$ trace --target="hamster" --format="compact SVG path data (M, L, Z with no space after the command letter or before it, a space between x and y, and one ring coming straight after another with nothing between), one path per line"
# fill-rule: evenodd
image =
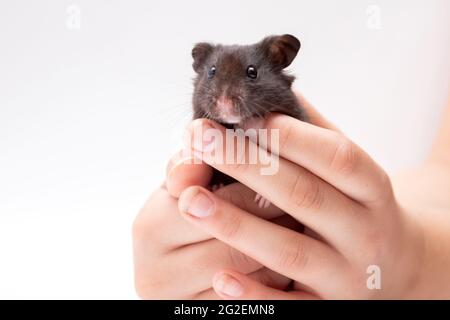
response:
M194 119L201 118L211 119L229 128L238 127L250 119L256 117L263 117L272 112L282 113L306 122L308 117L291 89L295 77L286 73L284 69L290 65L296 56L301 46L300 41L292 35L286 34L279 36L270 36L255 44L249 45L227 45L213 44L204 42L196 44L192 50L193 68L196 73L194 81L193 105Z
M287 34L279 36L268 36L258 43L250 45L227 45L213 44L204 42L196 44L192 50L193 66L196 76L194 80L193 107L193 119L206 118L216 121L228 128L243 127L246 121L256 118L263 118L270 113L275 112L284 114L303 121L309 120L306 113L291 89L295 77L286 73L284 69L290 65L296 56L301 46L300 41L292 35ZM236 181L232 178L216 170L215 170L209 187L213 190ZM271 203L257 193L254 201L261 207L267 208Z

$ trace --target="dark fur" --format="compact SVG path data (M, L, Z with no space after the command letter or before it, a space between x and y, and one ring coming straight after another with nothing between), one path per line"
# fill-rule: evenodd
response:
M285 114L303 121L307 121L307 116L291 89L295 77L285 73L284 68L290 65L300 48L300 42L294 36L288 35L266 37L261 42L251 45L215 45L207 43L198 43L191 52L194 59L193 67L197 74L194 83L193 105L194 113L193 119L208 118L219 122L229 128L234 126L222 122L217 118L216 101L227 87L227 96L232 100L235 107L244 120L253 117L265 117L268 113L276 112ZM210 185L222 183L226 185L236 180L220 172L215 170ZM256 66L259 76L254 80L247 77L247 68L251 65ZM216 66L216 74L209 80L208 71L212 66Z
M291 89L291 85L295 78L285 73L284 68L290 65L300 48L300 42L294 36L288 35L270 36L253 45L215 45L207 43L198 43L191 52L194 59L193 67L197 74L194 83L193 105L194 113L194 119L201 118L207 118L222 122L217 117L217 111L215 107L216 101L227 87L227 96L231 98L235 107L244 120L253 117L263 117L272 112L279 112L301 120L307 120L307 116ZM257 67L258 75L256 79L247 78L246 72L249 65ZM214 64L217 73L209 80L208 71Z

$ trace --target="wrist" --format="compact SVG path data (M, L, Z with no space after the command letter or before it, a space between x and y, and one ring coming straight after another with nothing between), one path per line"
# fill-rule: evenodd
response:
M405 244L410 258L409 263L405 264L404 269L410 271L406 276L406 285L404 290L403 299L441 299L450 297L450 275L448 271L450 268L450 239L447 228L439 228L432 219L426 220L422 219L423 215L415 211L409 210L403 210L407 232Z

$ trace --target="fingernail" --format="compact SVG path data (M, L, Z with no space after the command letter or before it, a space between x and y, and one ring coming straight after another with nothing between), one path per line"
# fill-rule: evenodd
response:
M199 218L203 218L211 215L213 211L213 206L214 204L212 200L206 195L203 192L199 191L198 193L191 198L189 203L187 204L185 212L186 212L194 216Z
M170 160L166 168L166 176L170 176L170 175L174 168L175 168L183 164L193 164L195 159L191 156L186 156L180 155L179 157L173 158Z
M226 295L233 297L238 297L242 295L244 290L244 288L238 280L230 275L225 273L223 273L218 276L217 277L214 282L214 288L218 291Z

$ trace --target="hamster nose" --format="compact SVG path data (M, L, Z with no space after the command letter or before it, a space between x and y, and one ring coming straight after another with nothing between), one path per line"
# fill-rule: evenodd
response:
M239 123L241 120L240 114L232 100L228 97L224 96L221 96L217 101L217 109L219 116L221 120L227 123Z
M229 113L233 112L234 108L234 106L233 101L229 98L225 96L221 96L217 101L217 106L220 111L223 111Z

